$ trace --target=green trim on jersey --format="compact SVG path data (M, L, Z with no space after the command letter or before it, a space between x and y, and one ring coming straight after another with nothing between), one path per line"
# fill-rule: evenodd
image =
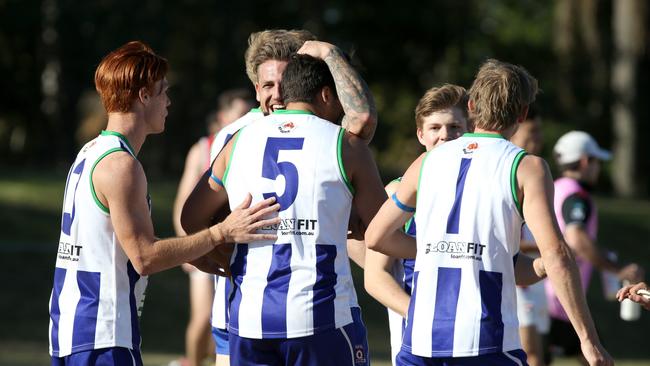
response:
M515 157L512 164L511 171L511 190L514 201L521 216L523 219L523 213L522 202L519 201L517 194L517 177L516 173L521 160L528 153L524 150L521 150Z
M337 157L340 173L343 179L351 194L354 195L355 191L345 171L342 156L342 144L343 138L345 134L345 130L342 128L340 128L337 144Z
M274 111L273 114L300 114L313 115L314 113L304 110L276 110L278 111Z
M261 108L257 107L258 108L253 108L248 112L251 113L262 113L262 112Z
M102 130L101 133L102 136L116 136L122 140L127 146L129 148L131 155L135 154L135 151L130 144L128 140L125 136L120 133L113 131L106 130Z
M232 160L234 155L236 146L239 138L243 132L244 128L243 128L241 129L240 129L235 137L228 162L225 169L223 178L222 180L224 184L224 187L227 183L227 179Z
M399 177L397 178L396 178L389 182L389 184L396 183L400 183L403 177Z
M413 215L406 223L404 226L404 233L407 233L412 225L414 221L415 217Z
M416 193L416 207L417 205L417 200L420 189L421 178L425 163L427 159L430 155L431 151L433 151L433 149L429 151L428 151L422 161L422 162L418 178L418 181Z
M501 134L493 133L465 133L461 136L464 137L482 137L495 138L499 138L504 139L504 138Z
M122 148L112 148L104 153L94 162L90 172L89 183L90 181L90 189L95 202L101 210L107 214L110 214L109 208L102 204L98 197L97 197L92 178L95 169L97 164L104 158L108 155L112 153L120 151L130 153L130 152ZM104 130L101 134L103 135Z

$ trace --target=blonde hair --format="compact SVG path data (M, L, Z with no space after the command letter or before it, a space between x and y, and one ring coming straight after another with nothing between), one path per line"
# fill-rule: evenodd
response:
M431 88L423 95L415 109L415 114L416 126L421 129L423 126L424 118L429 116L435 112L452 108L458 108L463 114L467 122L468 117L467 108L468 95L466 89L460 86L449 84L444 84L443 86Z
M538 89L538 81L529 74L527 70L520 66L507 63L492 59L488 59L480 68L469 91L469 98L473 103L473 107L469 112L475 127L492 131L503 131L514 125L526 107L534 102Z
M269 60L289 61L290 56L299 50L302 45L308 40L315 40L316 38L313 34L306 30L295 30L273 29L253 33L249 36L248 43L248 47L245 53L245 57L246 73L253 84L257 83L258 79L257 71L259 66L263 63Z

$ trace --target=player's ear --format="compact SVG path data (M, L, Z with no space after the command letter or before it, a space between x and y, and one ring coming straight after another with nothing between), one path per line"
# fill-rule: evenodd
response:
M149 91L146 87L142 87L138 92L138 100L143 104L147 105L150 97L149 92Z
M332 103L333 100L337 97L329 86L324 86L321 90L320 94L323 101L326 104Z

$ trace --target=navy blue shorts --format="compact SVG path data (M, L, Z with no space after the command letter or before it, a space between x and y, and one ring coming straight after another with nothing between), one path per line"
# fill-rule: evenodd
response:
M501 353L495 353L471 357L461 357L453 358L449 357L437 358L430 358L413 355L403 349L397 354L396 363L397 366L527 366L527 357L524 351L520 349Z
M51 366L117 366L143 366L141 355L139 351L121 347L108 348L84 351L79 352L63 357L52 357L51 362Z
M229 333L231 360L238 360L238 366L269 366L273 365L300 366L370 366L367 342L366 330L362 320L359 308L351 308L354 322L340 328L319 333L311 336L287 339L253 339L240 337Z
M212 327L212 333L216 346L216 354L223 355L230 355L229 348L229 334L227 330L217 329L219 328Z

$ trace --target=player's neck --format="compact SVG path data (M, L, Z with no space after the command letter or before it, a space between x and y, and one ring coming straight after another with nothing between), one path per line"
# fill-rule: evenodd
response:
M108 122L105 130L116 132L122 134L128 141L128 142L133 149L133 153L137 155L143 144L146 137L146 133L143 128L144 124L138 117L136 113L126 112L128 113L108 113Z
M502 137L509 140L516 131L517 125L514 125L502 131L484 129L479 127L475 127L474 129L474 133L495 134L501 135Z
M314 115L316 111L313 105L309 103L301 102L291 102L287 104L285 109L288 110L296 110L307 111L313 113Z

